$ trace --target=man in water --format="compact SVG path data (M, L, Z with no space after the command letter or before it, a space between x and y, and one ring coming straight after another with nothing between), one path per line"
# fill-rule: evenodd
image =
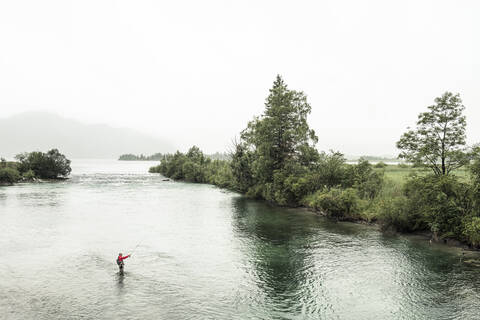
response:
M122 256L122 252L121 254L120 252L117 258L117 264L119 267L119 273L123 275L124 262L123 260L131 256L130 254L125 256Z

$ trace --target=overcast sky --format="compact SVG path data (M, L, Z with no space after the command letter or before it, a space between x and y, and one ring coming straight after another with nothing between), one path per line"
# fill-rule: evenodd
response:
M128 127L168 139L181 150L195 143L207 152L224 151L252 117L262 112L265 98L276 74L281 74L290 88L306 92L313 109L309 122L319 137L318 147L323 150L334 149L351 155L372 154L380 155L397 154L395 143L407 126L414 125L418 114L446 90L460 93L466 107L469 143L480 141L480 1L385 1L278 1L99 1L17 1L0 1L0 118L24 111L48 110L88 123L104 123L119 127Z

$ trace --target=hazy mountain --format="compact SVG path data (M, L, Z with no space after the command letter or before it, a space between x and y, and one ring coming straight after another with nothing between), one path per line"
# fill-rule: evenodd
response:
M129 153L142 154L152 154L156 152L169 152L174 151L173 145L164 140L143 134L130 129L120 128L115 128L105 125L89 125L73 120L64 118L55 114L44 112L29 112L19 114L6 118L0 119L0 156L10 158L21 152L38 150L43 151L53 148L57 148L69 158L112 158L117 159L120 154Z

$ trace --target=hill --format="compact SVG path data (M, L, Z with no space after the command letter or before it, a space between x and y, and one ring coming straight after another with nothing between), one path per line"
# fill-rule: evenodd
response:
M117 158L119 154L130 153L138 153L170 152L175 150L174 146L165 140L147 135L128 128L116 128L103 124L88 125L78 121L62 117L58 115L46 112L28 112L19 114L6 118L0 119L0 156L10 158L19 153L27 151L38 150L44 151L53 148L57 148L69 158Z

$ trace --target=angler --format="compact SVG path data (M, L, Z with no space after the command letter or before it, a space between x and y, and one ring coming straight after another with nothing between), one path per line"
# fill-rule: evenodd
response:
M123 275L124 263L124 261L123 260L131 256L131 254L124 256L122 256L122 253L119 253L119 254L116 261L118 266L119 266L119 272L122 276Z

